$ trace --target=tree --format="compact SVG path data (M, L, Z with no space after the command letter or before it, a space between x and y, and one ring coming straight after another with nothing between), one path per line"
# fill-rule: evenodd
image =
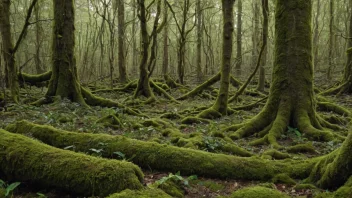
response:
M29 20L30 20L32 12L38 0L33 0L27 12L25 23L15 44L13 44L12 39L11 27L10 20L10 10L11 0L0 0L0 30L2 38L3 50L3 55L5 63L5 79L7 80L6 85L10 88L12 97L15 103L19 103L19 88L18 73L18 69L15 63L15 55L18 50L20 45L26 34L27 29L30 24Z
M242 4L242 0L238 0L238 4L237 19L237 41L236 39L237 45L237 51L236 60L236 64L235 71L236 69L236 74L238 77L241 76L241 72L242 58L242 9L243 11Z
M263 92L265 88L265 67L267 60L267 50L268 48L266 44L264 47L266 47L265 48L260 61L259 78L258 83L257 90ZM268 0L265 0L263 4L262 3L263 17L263 39L263 43L267 43L268 37L269 26L268 28L269 20L268 22L269 15L269 11Z
M328 61L329 65L328 68L327 77L330 81L332 78L332 71L334 62L333 60L334 42L334 1L332 0L330 0L330 10L329 17L330 15L329 28L329 52Z
M124 0L115 0L117 1L118 17L118 61L119 69L120 81L123 82L123 83L128 81L127 73L126 70L125 51L125 11Z
M203 27L203 23L202 18L203 12L201 8L201 0L197 0L196 5L197 13L196 11L197 29L197 53L196 57L197 71L197 80L200 81L203 79L202 66L202 49Z
M339 86L331 88L321 94L331 94L337 94L339 95L345 93L351 94L352 92L352 38L352 1L350 0L349 1L349 10L350 14L349 19L349 32L347 56L347 61L345 65L344 74L341 82Z
M199 117L220 117L228 114L228 108L229 88L230 82L231 64L233 45L234 18L233 15L233 6L236 0L222 0L223 24L223 37L222 60L221 73L220 86L220 90L215 103L210 109L206 110L199 114Z
M276 12L275 17L276 21L275 28L275 57L272 81L269 97L264 109L256 116L246 123L233 126L227 129L233 132L231 136L232 139L237 139L259 133L265 137L251 143L258 144L269 143L275 147L281 147L276 141L288 126L296 128L309 138L317 140L333 140L333 133L323 130L322 123L326 123L320 119L315 110L316 103L313 89L312 38L311 17L312 19L312 0L278 0L276 3Z

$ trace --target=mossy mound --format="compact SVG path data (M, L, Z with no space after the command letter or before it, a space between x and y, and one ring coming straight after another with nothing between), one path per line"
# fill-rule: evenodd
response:
M279 174L275 176L272 180L272 182L277 184L280 183L280 184L295 185L296 183L296 182L286 174Z
M184 191L180 185L179 186L178 181L175 181L169 180L158 186L158 188L162 189L164 192L170 195L175 198L184 198Z
M255 187L244 188L234 192L230 197L231 198L289 198L289 196L282 193L276 190L259 186L255 186Z
M122 192L110 195L108 198L171 198L171 196L167 194L163 191L159 189L155 189L148 188L138 191L129 190L129 189L122 191Z
M0 129L0 177L10 181L19 181L29 183L38 186L60 189L60 190L74 194L88 196L95 195L104 196L127 189L142 189L143 174L139 167L129 162L103 159L59 149L51 147L21 135L13 134Z

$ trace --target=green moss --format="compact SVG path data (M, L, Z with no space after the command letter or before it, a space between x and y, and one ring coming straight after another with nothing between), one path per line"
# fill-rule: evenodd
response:
M286 153L283 153L274 149L270 149L266 151L262 154L264 155L268 155L272 157L273 159L277 159L280 160L290 158L290 155Z
M203 181L205 182L201 182L200 185L202 185L206 187L212 191L215 192L217 192L222 190L226 187L222 184L220 184L213 181Z
M175 181L169 180L158 186L158 188L162 189L164 192L173 197L178 198L183 198L184 196L184 191L181 186L177 184L179 182Z
M178 130L173 128L170 128L162 130L162 135L166 137L181 137L186 136Z
M182 119L183 117L183 116L177 113L173 112L171 113L166 113L160 116L160 118L164 118L172 120L178 119Z
M298 185L294 186L294 189L297 190L305 190L312 189L310 190L315 189L317 188L313 185L311 184L310 184L296 184Z
M13 134L0 129L0 148L0 175L4 176L4 179L11 181L19 181L33 184L37 186L46 187L51 187L70 192L74 194L89 196L93 195L106 196L112 193L128 189L138 189L142 188L143 172L135 165L126 161L108 160L94 157L55 148L49 146L21 135Z
M199 124L204 123L209 124L211 121L210 120L197 117L187 117L181 120L182 125L183 124Z
M219 150L230 153L231 154L244 157L250 157L254 155L250 152L244 149L233 144L225 143L225 144L220 146L218 149Z
M231 198L289 198L289 196L284 194L279 191L273 189L257 186L253 187L245 188L234 192L230 197Z
M56 129L52 127L33 124L26 121L21 121L7 127L7 130L18 133L28 134L50 145L61 148L73 145L75 146L75 151L86 152L91 148L94 148L101 143L107 144L101 156L109 158L117 151L124 153L134 163L145 168L171 172L180 172L185 175L194 175L227 179L268 180L280 173L287 173L294 178L304 178L308 176L311 169L317 161L316 159L304 160L265 161L259 158L255 157L244 158L220 154L216 154L202 151L159 144L152 142L145 142L128 138L121 136L114 136L103 134L86 134L70 132Z
M117 129L121 128L122 124L121 122L116 115L110 115L103 117L96 121L96 123L100 123L104 126L106 127L110 127L116 129Z
M119 193L113 194L107 197L110 198L171 198L171 196L170 196L161 190L159 189L155 189L145 188L145 189L138 191L129 190L125 190Z
M304 144L300 144L293 146L291 146L286 149L288 151L286 152L293 153L316 153L316 152L312 144L313 143L308 143Z
M0 188L0 198L5 198L5 196L6 190L4 188Z
M286 174L278 174L277 176L276 174L274 178L273 176L272 182L278 184L282 184L295 185L296 183L295 181Z

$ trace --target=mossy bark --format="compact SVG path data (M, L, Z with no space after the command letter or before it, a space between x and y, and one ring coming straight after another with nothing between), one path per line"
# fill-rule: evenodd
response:
M7 180L24 182L43 187L56 188L76 195L93 196L91 195L105 196L127 189L142 189L143 172L137 166L129 162L103 159L54 148L34 140L21 135L10 133L0 129L0 148L0 177Z
M13 99L16 103L19 102L19 84L17 74L18 73L18 69L15 64L15 54L11 31L10 16L10 9L11 1L9 0L1 0L0 3L0 31L2 39L2 43L3 47L2 51L5 64L6 77L7 83L6 81L7 87L9 87L11 91L11 95Z
M44 73L36 75L23 73L19 73L18 76L20 82L31 85L36 85L42 82L49 81L51 79L52 71L49 71Z
M115 136L100 134L86 134L69 132L56 129L52 127L32 124L26 121L22 121L7 127L7 131L23 134L29 134L33 137L55 147L62 148L73 145L75 146L75 151L85 152L91 148L97 148L101 143L105 143L104 151L101 156L109 158L114 157L114 152L118 151L124 153L134 163L145 168L165 171L176 172L180 171L183 174L187 175L196 174L200 176L227 179L269 180L276 175L280 173L285 173L294 178L307 178L311 169L315 164L317 159L293 161L295 160L272 161L262 160L261 158L253 157L245 158L219 154L215 154L196 150L164 145L152 142L146 142L135 140L120 136Z
M319 163L318 162L312 171L308 181L315 183L319 187L325 189L335 189L344 185L352 175L352 154L351 156L352 148L352 133L350 130L349 135L343 144L341 148L331 153L326 157L322 159Z
M236 139L252 135L263 130L270 125L263 140L279 148L277 138L290 126L295 127L308 137L317 140L333 140L333 134L324 130L317 118L315 109L316 105L313 89L312 40L311 20L312 16L312 0L276 0L276 12L275 17L276 21L275 28L276 32L275 39L275 58L272 83L269 98L263 110L255 117L231 135L232 139Z
M75 31L74 22L75 18L74 7L74 0L54 0L54 18L53 39L52 48L53 52L52 63L52 73L47 93L46 94L46 99L50 101L52 100L52 97L58 96L62 98L67 98L75 102L77 102L83 105L87 105L86 104L82 96L81 89L77 77L76 63L74 51L75 43Z
M172 197L159 189L152 189L149 188L138 191L128 190L122 191L122 192L110 195L108 198L170 198Z

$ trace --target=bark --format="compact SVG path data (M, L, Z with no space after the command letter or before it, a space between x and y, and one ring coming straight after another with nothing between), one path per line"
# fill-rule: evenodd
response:
M144 96L148 98L153 98L155 97L151 89L149 82L149 72L147 66L149 54L149 48L150 42L149 35L147 29L146 9L144 0L138 0L139 11L140 25L141 30L142 56L139 68L140 72L140 75L136 91L135 92L134 97L136 98L139 96Z
M169 56L168 37L169 32L168 17L168 8L166 2L164 2L164 20L166 23L164 28L163 43L163 58L162 73L163 75L165 80L167 80L168 71L169 63Z
M197 0L196 4L197 8L197 46L196 65L197 63L197 78L198 82L202 81L203 77L202 68L202 42L203 28L203 23L202 18L203 12L201 9L201 0Z
M19 102L19 84L17 76L18 70L18 69L15 64L15 47L12 41L12 37L10 19L10 9L11 1L9 0L1 0L0 5L0 30L2 39L3 51L3 56L5 64L7 81L6 83L8 88L10 88L12 97L15 102Z
M42 44L43 41L42 36L43 29L39 21L40 19L40 6L39 1L34 8L35 16L35 20L37 21L35 25L36 47L35 59L35 63L36 73L39 74L44 73L44 70L42 66L42 62L40 57Z
M125 11L124 0L117 0L118 18L118 61L119 69L120 81L123 83L127 82L128 80L126 68L125 53Z
M83 105L86 105L82 95L80 86L78 82L77 77L76 63L74 54L75 40L75 31L74 22L75 18L74 9L74 0L54 0L54 19L53 40L52 47L53 51L52 64L52 73L47 93L46 94L46 99L51 101L52 97L57 96L70 99L72 101L77 102Z
M242 0L238 0L238 4L237 21L237 45L236 66L235 68L236 72L235 72L237 77L240 77L242 69L241 70L242 62L242 26Z
M285 131L287 126L295 127L307 137L311 139L329 141L333 139L333 133L324 131L317 117L315 109L316 104L313 90L312 39L311 20L312 0L278 0L276 3L276 12L275 17L276 21L275 28L276 33L275 38L275 58L272 83L269 98L263 110L255 117L247 123L240 125L238 129L230 137L236 139L252 135L261 131L266 135L256 143L269 143L275 147L280 147L277 141L281 134Z
M328 63L329 63L328 68L327 77L330 81L332 78L332 72L334 64L333 59L334 41L334 28L333 30L334 24L334 0L330 0L330 10L329 15L330 13L329 31L329 46Z
M317 70L320 68L318 64L319 62L318 56L319 54L319 46L318 48L319 40L319 25L320 7L320 0L317 0L316 13L315 19L314 36L313 42L314 52L314 69Z
M265 68L267 60L267 50L268 48L266 44L265 47L265 48L260 61L259 78L257 89L258 91L263 92L265 88ZM268 0L262 0L263 21L263 43L267 43L268 37L268 32L269 28L268 26L269 22L268 21L269 15L269 11Z

